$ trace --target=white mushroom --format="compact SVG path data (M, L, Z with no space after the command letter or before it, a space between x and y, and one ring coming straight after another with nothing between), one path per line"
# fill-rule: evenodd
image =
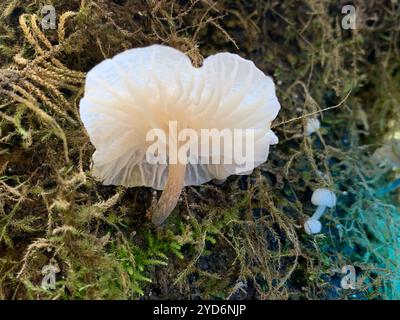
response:
M309 136L315 132L320 129L320 120L319 122L318 118L309 118L307 119L306 128L306 135Z
M307 234L311 235L312 234L316 234L321 232L322 226L319 220L312 219L308 219L304 224L304 228Z
M152 213L152 220L158 226L165 220L176 205L182 188L189 185L199 185L214 179L222 180L233 174L245 175L251 173L254 168L267 160L270 145L278 143L278 139L270 129L271 123L277 115L280 108L273 81L255 66L253 62L244 59L235 54L221 53L208 57L201 68L193 67L188 57L180 51L164 46L155 45L148 47L128 50L102 62L90 71L87 76L85 94L80 103L80 115L96 151L93 156L93 175L107 185L146 186L163 191L158 203ZM229 163L215 163L196 161L185 163L171 161L172 156L167 149L165 156L167 163L157 163L149 162L146 156L149 146L147 135L151 130L160 129L168 135L171 131L170 126L171 120L177 124L177 130L189 129L197 133L204 129L231 129L254 129L254 158L250 167L235 162ZM222 150L212 150L210 154L205 154L201 151L194 155L195 160L206 160L212 157L222 158ZM170 148L172 144L169 140L163 142Z
M321 232L321 224L319 220L323 214L326 208L327 207L331 208L335 206L337 201L335 193L327 189L319 188L313 192L312 196L311 201L314 205L318 206L315 212L304 224L304 228L307 234L315 234Z

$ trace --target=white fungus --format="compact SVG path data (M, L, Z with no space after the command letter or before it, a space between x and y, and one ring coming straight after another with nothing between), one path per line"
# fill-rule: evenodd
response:
M193 67L189 58L179 50L159 45L153 45L148 47L131 49L104 61L91 70L87 76L84 96L80 103L81 118L96 150L93 156L93 175L107 185L122 185L128 187L145 186L164 191L152 215L153 222L159 225L166 219L175 206L183 187L190 185L199 185L214 179L222 180L233 174L249 174L254 168L267 160L270 145L278 143L278 138L270 129L271 122L275 119L280 108L273 81L255 66L254 63L235 54L221 53L207 57L201 68ZM254 151L254 166L244 169L236 163L226 164L194 163L182 164L159 164L149 163L145 155L149 144L146 140L146 133L153 129L168 131L169 121L176 121L179 130L189 128L197 132L203 129L254 129L255 134ZM199 159L204 155L198 154ZM220 151L216 150L216 157Z
M320 232L322 227L319 220L323 214L326 208L331 208L335 206L337 201L335 193L327 189L319 188L314 191L312 196L311 201L314 205L318 206L315 212L304 224L304 228L307 234L315 234Z

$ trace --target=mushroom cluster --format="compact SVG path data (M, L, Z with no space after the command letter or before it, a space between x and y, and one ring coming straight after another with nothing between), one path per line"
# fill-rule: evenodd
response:
M157 225L161 224L175 207L183 186L202 184L213 179L222 180L233 174L243 175L251 173L254 168L267 160L270 145L278 143L278 139L269 127L277 115L280 108L273 81L254 65L254 63L235 54L219 53L205 59L202 67L195 68L188 57L182 52L166 46L153 45L149 47L130 49L102 62L91 70L87 76L84 96L80 103L80 113L83 123L96 150L93 156L93 175L106 185L145 186L163 191L156 208L152 212L152 221ZM183 163L172 163L168 148L166 155L167 163L157 163L149 162L146 153L149 147L149 143L146 138L148 132L155 129L163 130L168 137L170 121L176 122L178 132L187 129L197 132L203 129L230 130L239 129L243 130L250 129L254 130L253 158L250 167L232 163L202 161ZM195 157L204 158L222 157L221 150L212 150L210 154L197 153ZM164 141L167 146L170 141Z

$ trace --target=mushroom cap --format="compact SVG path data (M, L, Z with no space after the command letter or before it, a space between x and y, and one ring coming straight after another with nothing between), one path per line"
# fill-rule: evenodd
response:
M335 193L330 190L321 188L319 188L314 191L312 195L311 201L314 205L319 206L325 206L331 208L335 206L337 201Z
M278 143L278 138L270 129L270 124L277 115L280 108L273 81L255 66L254 63L235 54L219 53L206 58L201 68L194 68L190 60L184 53L166 46L153 45L149 47L130 49L102 62L91 70L87 76L84 96L80 103L80 113L82 121L96 150L93 156L93 175L107 185L146 186L162 190L166 182L168 173L168 164L150 163L146 160L146 151L149 145L146 139L146 133L153 129L168 130L168 121L177 121L179 129L189 128L198 132L202 129L254 129L254 165L250 168L234 163L187 163L184 185L199 185L215 178L221 180L233 174L250 174L254 168L267 160L270 145ZM197 154L199 158L206 157L210 155ZM216 150L216 156L222 157Z
M320 120L319 122L318 118L309 118L307 119L306 128L306 135L309 136L313 133L320 129Z
M308 219L304 224L304 228L306 233L310 235L313 234L320 233L322 228L322 226L319 220L313 219Z

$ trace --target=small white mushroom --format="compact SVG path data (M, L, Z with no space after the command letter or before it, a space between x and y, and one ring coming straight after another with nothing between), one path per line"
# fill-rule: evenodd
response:
M87 76L84 96L80 103L80 112L83 123L96 150L93 156L93 175L107 185L146 186L163 191L158 203L152 211L152 221L157 225L161 225L176 205L183 187L190 185L199 185L213 179L222 180L233 174L245 175L251 173L253 169L267 160L270 145L278 143L278 139L270 128L271 123L277 115L280 108L273 81L254 65L254 63L235 54L221 53L205 58L202 68L195 68L185 54L173 48L157 45L147 47L131 49L104 61L91 70ZM152 130L170 131L169 122L177 122L177 130L191 130L199 133L202 129L233 130L237 129L244 130L250 129L255 132L253 160L250 167L224 162L215 163L191 162L184 164L171 161L170 153L166 154L167 163L152 163L147 160L146 155L149 145L145 134ZM212 155L199 153L195 156L199 159L221 156L221 150L212 150Z
M372 156L372 160L378 165L382 166L386 166L386 165L391 167L395 170L400 168L400 139L391 139L384 144L374 152Z
M306 135L309 136L315 132L320 129L320 121L316 118L309 118L307 119L306 128Z
M304 228L307 234L311 235L312 234L316 234L321 232L322 226L319 220L312 219L308 219L304 224Z
M319 220L323 214L326 208L331 208L335 206L337 201L335 193L327 189L319 188L313 192L312 196L311 201L314 205L318 206L315 212L304 224L304 228L307 234L315 234L321 232L321 224Z

